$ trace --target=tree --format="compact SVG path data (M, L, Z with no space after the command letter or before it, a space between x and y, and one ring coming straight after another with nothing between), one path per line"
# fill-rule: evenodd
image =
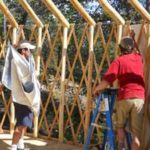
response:
M123 17L127 20L135 21L139 21L141 18L137 13L131 6L128 2L127 0L109 0L109 2ZM110 20L110 18L104 11L101 7L96 0L79 0L79 1L90 14L96 22L101 22L105 21ZM70 0L55 0L54 2L55 4L60 10L68 20L71 23L75 23L77 24L83 22L83 19L80 17L79 16L78 12L75 10L69 1ZM8 7L12 13L15 17L19 24L26 24L26 22L31 22L28 16L28 15L20 5L18 2L18 0L5 0L5 2ZM55 21L55 19L52 14L48 11L44 5L41 0L28 0L28 2L33 9L42 21L42 22L47 23L51 21ZM150 0L141 0L142 3L146 8L148 11L150 8Z

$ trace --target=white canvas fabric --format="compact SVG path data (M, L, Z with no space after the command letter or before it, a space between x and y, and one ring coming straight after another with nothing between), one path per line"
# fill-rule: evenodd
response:
M35 69L34 61L33 56L29 57L29 61L28 61L15 50L13 46L9 46L6 57L3 74L2 77L2 82L6 87L12 91L12 98L14 102L25 105L29 107L33 110L33 112L38 114L39 113L40 105L40 86L36 76Z

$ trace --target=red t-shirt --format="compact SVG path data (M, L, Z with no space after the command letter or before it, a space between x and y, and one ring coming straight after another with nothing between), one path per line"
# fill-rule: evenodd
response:
M113 61L105 75L103 79L108 82L111 83L115 80L118 79L120 88L119 89L118 96L118 100L120 100L132 98L139 98L144 99L145 92L144 85L144 75L142 58L140 54L134 53L130 53L132 54L127 54L119 57Z

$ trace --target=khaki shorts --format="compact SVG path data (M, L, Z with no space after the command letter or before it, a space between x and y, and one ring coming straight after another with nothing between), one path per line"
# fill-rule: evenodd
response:
M144 105L144 100L142 99L133 98L133 99L124 100L120 101L118 101L116 106L117 114L117 128L124 128L128 120L130 130L133 136L137 136L140 137L140 135L142 128L143 119Z

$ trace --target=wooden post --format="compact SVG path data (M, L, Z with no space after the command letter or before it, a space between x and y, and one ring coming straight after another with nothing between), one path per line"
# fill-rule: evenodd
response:
M39 27L38 30L38 36L37 49L37 57L36 64L37 62L36 67L36 71L37 75L40 75L40 53L42 45L42 27Z
M118 48L120 47L118 47L121 41L123 30L123 25L122 24L118 24L117 27L117 33L116 46L115 57L119 56L118 55Z
M70 0L70 1L74 7L74 8L78 10L81 15L86 21L89 25L91 25L95 26L97 24L95 22L91 17L86 11L83 7L79 2L78 0Z
M42 0L42 1L51 12L56 16L63 26L69 28L70 24L69 23L60 11L55 5L52 0Z
M59 108L59 142L63 142L64 136L64 114L65 98L65 81L66 65L66 52L68 43L67 42L68 32L68 28L66 27L64 27L63 36L63 43L62 58L62 67L61 82L61 94L62 94L61 96Z
M40 75L40 53L42 45L41 41L42 43L42 27L39 27L38 30L38 37L37 50L36 65L36 74L37 76ZM34 135L32 136L37 137L38 137L38 122L39 116L36 114L34 114Z
M10 123L10 133L13 134L15 126L15 108L13 102L11 102L10 110L11 114ZM13 37L12 40L12 44L15 45L17 44L17 28L13 28L13 35L12 33Z
M93 69L93 63L94 47L94 27L92 24L89 29L90 30L89 35L89 53L88 68L88 84L87 95L88 99L86 107L86 112L85 127L85 142L87 137L88 134L90 119L91 107L92 109L91 105L92 107L92 77L93 71L92 73Z
M15 110L13 102L11 102L10 110L11 112L10 125L10 134L13 134L15 125Z
M12 44L15 45L17 44L17 28L13 28L13 35Z
M150 134L149 130L150 124L150 68L149 70L150 62L150 15L149 13L142 5L138 0L129 0L129 2L135 9L143 18L145 20L148 22L147 38L148 38L147 48L144 52L144 68L145 84L145 91L146 89L145 100L146 101L145 103L144 114L143 129L141 137L141 150L146 150L150 149Z
M12 27L16 27L17 29L18 25L16 21L9 10L4 3L3 0L0 0L0 9L2 12L6 17L9 22L12 26Z
M109 15L113 20L119 24L125 24L125 21L117 11L109 4L107 0L98 0L100 4Z
M34 114L34 135L33 135L35 138L38 137L38 118L39 118L37 114Z
M142 142L141 143L141 150L146 150L150 149L150 142L149 144L150 138L150 134L149 130L150 124L150 112L149 114L150 110L150 68L149 70L150 62L150 24L148 24L148 37L147 35L148 39L147 48L144 52L144 68L145 74L144 72L145 78L145 88L146 92L145 99L146 103L145 101L144 119L143 124L143 129L141 137Z
M128 0L129 3L134 7L137 12L139 12L139 13L145 20L150 21L150 15L148 11L146 10L138 0Z
M115 59L118 55L119 45L121 41L123 30L123 25L121 24L117 24L117 35L116 39L117 37L116 42L116 46L115 55ZM115 88L118 88L118 80L116 80L113 84L114 89Z

